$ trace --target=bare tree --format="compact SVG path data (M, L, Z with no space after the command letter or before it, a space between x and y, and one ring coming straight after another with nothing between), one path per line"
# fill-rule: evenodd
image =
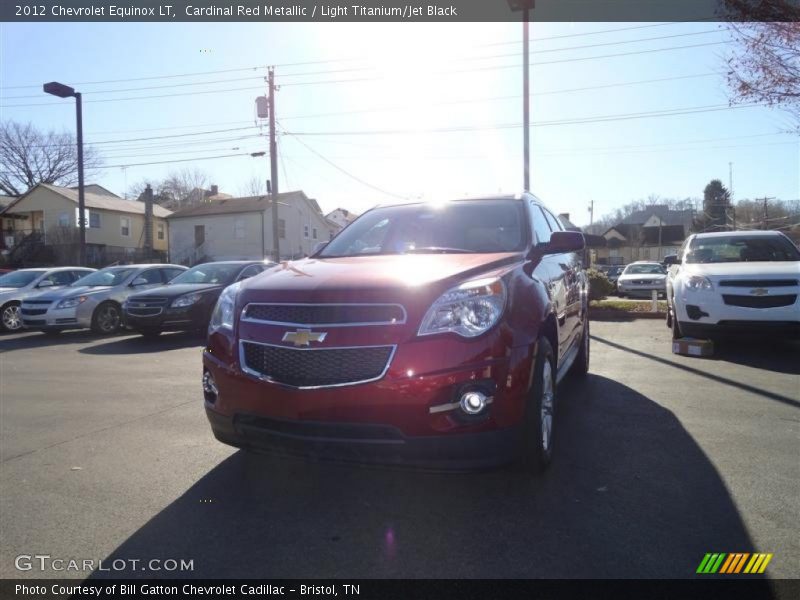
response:
M239 193L241 197L259 196L267 195L266 184L266 180L253 175L250 179L239 187Z
M800 8L790 0L772 0L760 2L749 0L725 0L730 31L737 44L736 50L728 58L728 83L732 93L731 103L756 102L785 109L794 119L796 128L800 131Z
M78 167L76 142L73 134L50 131L45 133L36 128L30 123L26 124L10 121L0 123L0 192L17 197L41 182L65 186L76 185ZM102 162L97 152L90 146L84 146L84 169L87 175L91 175L98 170Z
M187 169L170 172L166 178L159 180L148 178L141 180L130 187L126 195L138 199L148 184L152 187L154 194L154 202L171 210L176 210L197 204L203 201L204 193L209 177L199 169Z

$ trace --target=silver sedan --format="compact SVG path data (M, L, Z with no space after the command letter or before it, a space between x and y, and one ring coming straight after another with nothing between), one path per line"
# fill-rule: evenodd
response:
M180 265L162 264L140 264L109 267L91 274L79 280L72 285L54 292L48 292L25 298L21 307L23 326L27 329L40 330L49 334L55 334L66 329L91 328L93 332L106 335L114 333L123 325L121 305L130 294L165 284L188 268Z
M30 295L39 294L45 290L49 291L62 288L95 271L95 269L80 267L53 267L49 268L40 268L20 269L6 274L0 277L0 330L11 331L18 331L22 329L22 321L20 311L21 302Z

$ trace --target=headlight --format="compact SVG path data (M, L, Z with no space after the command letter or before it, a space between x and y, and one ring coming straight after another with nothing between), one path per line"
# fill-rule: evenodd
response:
M80 296L76 297L65 299L58 303L56 307L58 309L72 308L77 306L84 302L88 299L88 296Z
M713 286L710 280L704 276L698 275L693 275L686 278L684 283L686 288L693 291L704 290L713 290Z
M449 290L433 303L422 321L418 335L426 335L445 332L452 332L465 337L475 337L487 331L497 323L504 309L506 297L505 285L499 277L468 282Z
M185 307L190 306L196 303L201 297L201 293L192 293L181 296L172 302L171 307L176 308Z
M240 287L240 283L236 283L225 288L220 296L214 309L212 315L210 322L210 330L225 328L233 330L234 309L236 300L236 296Z

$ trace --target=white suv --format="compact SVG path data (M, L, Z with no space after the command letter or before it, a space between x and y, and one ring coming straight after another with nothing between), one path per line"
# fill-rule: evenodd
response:
M686 239L677 256L666 257L665 262L668 266L667 291L668 310L667 325L672 328L674 339L685 336L707 338L723 332L743 332L800 337L800 252L787 236L777 231L736 231L728 232L695 234Z

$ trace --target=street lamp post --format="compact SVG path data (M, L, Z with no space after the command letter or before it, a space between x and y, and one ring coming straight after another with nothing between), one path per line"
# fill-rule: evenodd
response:
M523 129L523 155L524 191L530 191L530 105L529 100L530 96L529 89L529 11L534 8L535 0L507 0L512 11L522 11L523 23Z
M80 244L79 250L80 254L79 261L80 266L86 266L86 233L85 210L84 183L83 141L82 122L82 98L81 93L77 92L73 88L57 82L50 82L43 85L43 92L62 98L74 97L76 101L77 150L78 172L78 196L79 218Z

